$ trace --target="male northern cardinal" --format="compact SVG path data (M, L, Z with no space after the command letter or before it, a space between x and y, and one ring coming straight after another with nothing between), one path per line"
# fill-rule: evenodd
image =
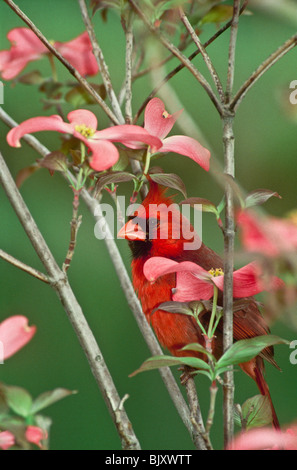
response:
M185 243L189 243L189 231L193 240L197 235L188 222L188 229L177 227L183 223L184 219L179 210L175 209L173 217L162 217L162 211L173 204L172 198L166 196L165 190L151 180L149 193L140 207L120 231L118 236L128 240L133 255L132 266L132 277L134 288L140 299L145 316L152 326L162 346L166 348L175 356L190 356L203 357L199 352L181 351L182 346L192 343L198 343L205 347L205 340L201 330L193 317L183 314L167 312L157 308L162 302L172 301L172 291L176 286L176 273L163 275L152 284L145 276L143 270L145 262L151 257L156 256L166 257L179 262L184 261L191 261L196 263L207 271L218 268L223 269L223 261L219 255L202 243L199 249L185 249ZM251 297L249 302L244 303L242 310L234 312L234 329L233 333L234 341L269 334L269 329L262 316L255 301ZM267 347L256 357L250 361L240 364L241 369L255 381L261 394L268 397L271 404L274 428L279 428L279 423L271 399L268 386L264 378L264 366L263 357L272 364L278 367L273 357L273 347ZM215 337L212 344L213 353L217 359L223 354L222 322L221 320L215 332ZM211 313L205 310L198 316L206 331ZM217 303L222 305L222 294ZM163 228L165 229L166 236L161 236ZM179 239L175 237L179 232Z

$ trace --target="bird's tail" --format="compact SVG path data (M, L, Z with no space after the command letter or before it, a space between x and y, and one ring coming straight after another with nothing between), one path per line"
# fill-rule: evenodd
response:
M271 397L268 385L264 377L264 366L263 359L259 356L250 361L245 363L240 364L240 366L256 383L258 387L260 392L262 396L267 396L271 407L272 417L272 422L275 429L280 430L280 425L276 413Z
M264 377L263 370L263 368L257 367L256 366L254 370L255 372L255 380L259 389L260 393L264 396L267 396L271 407L273 421L273 425L275 429L279 430L280 426L276 413L271 397L268 385Z

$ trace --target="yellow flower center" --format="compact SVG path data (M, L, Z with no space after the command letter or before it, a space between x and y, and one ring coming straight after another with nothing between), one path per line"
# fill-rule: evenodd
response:
M166 110L162 113L162 117L165 119L166 119L171 116L169 114Z
M224 273L222 269L220 268L213 268L208 271L211 275L211 276L216 277L223 275L224 275Z
M87 127L85 124L80 124L75 126L75 130L81 134L83 136L87 138L88 138L92 137L95 133L96 132L95 129Z

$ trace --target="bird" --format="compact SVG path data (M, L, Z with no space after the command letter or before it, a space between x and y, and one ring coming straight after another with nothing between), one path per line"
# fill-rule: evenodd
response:
M223 260L219 255L200 240L198 249L185 249L185 242L189 243L191 236L193 244L199 238L189 221L185 224L185 218L174 202L173 196L167 196L168 189L149 179L149 192L139 207L128 219L125 225L120 230L117 237L127 239L132 254L131 271L133 287L139 298L147 320L151 325L161 345L175 357L192 356L207 359L201 352L181 350L185 346L192 343L198 343L205 347L205 337L194 317L180 313L172 313L157 307L162 303L172 301L173 292L176 288L176 273L167 274L156 279L154 283L150 282L144 275L144 263L153 256L165 257L178 262L191 261L208 271L216 269L223 271ZM240 310L235 310L233 316L233 338L234 342L241 340L269 334L270 330L260 311L257 303L253 297L249 297L244 301ZM264 377L264 359L279 369L274 357L273 347L266 347L259 355L247 362L239 364L240 368L255 381L262 396L268 397L272 414L272 425L278 430L280 426L271 397L268 385ZM216 359L220 358L223 353L223 323L221 319L216 329L212 352ZM210 311L206 308L198 317L206 331L210 318ZM223 305L223 293L219 293L218 305ZM171 207L173 211L167 211Z

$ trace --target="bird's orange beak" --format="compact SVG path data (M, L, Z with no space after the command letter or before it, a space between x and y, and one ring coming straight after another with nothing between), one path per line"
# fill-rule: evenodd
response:
M142 241L146 240L146 234L138 224L133 222L134 221L130 220L122 227L118 233L118 238L123 238L129 240L142 240Z

